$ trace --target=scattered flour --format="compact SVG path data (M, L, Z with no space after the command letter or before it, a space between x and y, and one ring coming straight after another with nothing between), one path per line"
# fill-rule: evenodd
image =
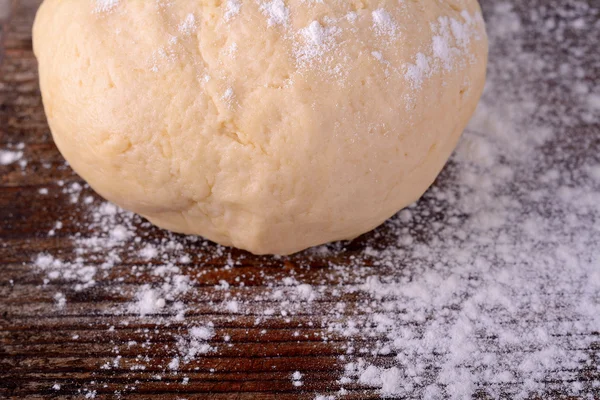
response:
M372 11L370 15L371 23L366 32L358 32L360 25L356 23L360 15L353 11L338 19L326 16L309 22L306 26L298 28L292 26L291 10L284 0L257 0L259 7L268 27L280 27L280 33L285 42L291 43L291 49L298 72L317 71L332 78L341 85L346 84L346 77L350 72L348 66L349 58L356 56L340 38L346 29L356 34L371 35L377 38L379 49L374 49L371 54L379 61L387 76L398 74L404 77L414 90L420 89L424 82L436 72L463 68L474 57L470 52L470 41L481 40L480 28L483 20L480 14L470 14L465 11L457 18L440 17L430 28L434 35L431 44L415 53L415 61L394 66L383 58L382 48L392 51L402 45L401 28L387 9L381 8ZM150 53L147 62L148 68L154 72L177 67L180 56L182 43L192 35L200 24L201 14L195 15L190 13L181 19L176 33L171 37L167 44ZM228 0L222 4L224 23L229 23L241 13L242 2L238 0ZM234 58L237 52L237 42L221 50L222 55ZM102 6L96 8L109 11L118 5L118 1L98 0ZM220 97L231 107L232 92L228 89ZM313 7L323 1L304 1L297 7ZM227 77L219 77L224 85L230 84ZM158 3L162 7L168 7L170 3Z
M196 356L204 354L214 350L207 341L214 337L214 330L210 325L205 327L192 327L185 336L178 338L177 346L180 354L182 355L182 359L184 363L188 363L196 358Z
M569 7L533 0L526 15L504 1L484 3L491 45L489 79L484 98L448 167L422 199L352 245L337 243L315 248L291 257L262 258L265 271L237 275L249 256L194 238L159 231L138 217L91 196L89 187L75 182L57 182L58 200L82 210L85 219L75 227L67 215L56 215L57 221L45 228L70 237L74 249L70 255L49 249L31 260L55 313L69 313L77 304L69 300L86 290L126 298L111 311L127 325L130 317L155 328L137 331L146 341L114 342L114 356L99 369L122 369L128 360L119 353L122 347L138 352L132 371L156 365L151 344L160 343L169 353L157 368L156 379L177 375L177 386L190 382L183 372L199 357L216 355L239 344L226 323L243 318L251 320L257 335L268 335L273 324L293 329L295 340L316 339L336 349L342 370L330 391L314 398L328 400L364 394L398 398L465 399L484 392L487 397L518 399L551 395L556 390L577 398L596 398L600 387L597 369L597 336L600 328L600 165L598 143L594 135L600 122L599 89L591 64L599 62L595 44L584 37L598 33L598 10L585 1L574 0ZM429 53L423 48L403 71L415 88L423 84L433 69L447 68L474 37L469 33L480 17L464 14L462 20L442 19L433 28L437 33ZM325 21L314 21L297 32L299 60L323 60L335 47L335 30ZM261 2L269 26L290 26L290 13L282 0ZM401 30L384 10L372 14L374 29L384 35ZM306 390L311 380L310 371L286 371L291 389ZM22 158L21 148L0 150L0 162L6 166ZM98 378L81 386L80 394L91 399L103 389ZM238 15L242 2L227 1L224 17L227 21ZM169 343L154 340L174 325L180 327ZM113 10L119 1L95 1L99 13ZM141 261L132 265L121 265L125 257ZM563 66L562 52L570 54L568 67ZM129 283L136 280L150 283L137 286ZM119 329L114 321L107 335ZM188 31L186 22L180 28L182 34ZM46 188L35 195L47 196ZM589 135L574 133L588 129Z
M270 0L262 3L260 8L262 13L267 17L267 22L269 27L279 25L287 26L289 22L290 15L289 10L285 4L284 0Z
M60 292L58 292L54 295L54 299L56 303L57 308L61 309L65 307L66 303L66 298L64 294Z
M225 21L229 21L233 18L239 14L241 8L241 4L239 0L228 0L226 4L226 9L223 17Z
M138 300L135 304L133 311L137 312L141 316L145 316L148 314L153 314L158 312L164 308L166 303L164 298L160 297L160 294L158 290L152 288L148 285L144 285L141 290L137 294Z
M303 66L311 65L315 62L321 62L323 57L325 57L335 48L335 38L340 32L339 28L333 27L325 27L317 21L313 21L306 27L301 29L299 32L300 39L296 42L295 57L298 65Z
M303 374L299 371L295 371L292 375L292 383L294 387L299 387L303 385L302 378L303 378Z
M372 12L373 23L373 27L379 35L385 35L392 36L396 35L397 31L397 26L392 17L385 9L381 8Z
M477 14L473 16L465 11L461 14L463 21L458 20L446 17L440 17L437 24L432 24L431 28L435 35L432 39L431 47L432 51L432 57L428 56L422 52L416 54L414 64L407 64L405 67L405 77L411 84L414 89L419 89L423 84L426 78L430 77L432 73L442 70L449 71L457 67L464 67L466 60L473 56L469 53L469 44L471 40L481 40L478 28L483 22L481 15Z
M149 244L147 244L140 250L139 255L146 260L150 260L158 255L158 250L153 245Z
M23 153L22 151L2 150L0 150L0 165L9 165L18 161L22 159Z
M119 4L120 0L92 0L95 4L94 12L97 13L104 13L109 12L115 9Z
M183 22L181 22L178 28L179 33L184 36L188 36L191 35L196 28L196 19L194 15L195 14L189 13L191 14L188 14Z

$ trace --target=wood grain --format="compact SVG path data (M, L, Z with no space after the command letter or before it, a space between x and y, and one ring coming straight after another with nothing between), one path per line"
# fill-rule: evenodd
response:
M97 390L97 398L115 398L118 394L132 399L171 398L244 399L262 400L313 399L316 393L335 394L339 387L337 383L343 368L339 358L346 353L347 339L329 333L327 342L322 340L321 322L340 299L328 300L327 294L336 289L336 271L329 268L330 262L345 266L363 249L365 238L346 244L344 252L303 262L293 257L283 265L265 257L254 257L242 252L232 252L239 264L226 270L224 258L206 256L200 248L190 252L193 256L192 263L179 265L184 275L197 276L202 265L201 295L183 297L187 306L186 323L211 319L215 328L214 342L222 343L224 335L230 335L233 347L221 346L218 353L206 355L182 366L179 375L165 375L159 380L155 378L172 356L169 345L173 346L184 325L158 320L154 324L122 311L121 306L132 300L139 285L161 281L146 270L134 274L131 268L148 264L134 252L104 275L99 276L94 287L84 292L73 291L72 282L57 280L45 285L29 264L36 254L46 251L64 253L66 257L73 253L72 237L86 217L81 208L68 202L56 182L82 182L65 163L52 141L43 111L37 80L36 62L32 52L31 25L40 0L16 0L8 21L3 21L0 73L0 147L23 141L27 166L22 168L15 164L0 168L0 398L78 398L85 395L85 388ZM300 311L289 317L289 322L279 319L268 319L258 328L254 324L270 300L257 300L277 277L289 275L291 271L316 286L326 282L323 295L309 311ZM564 370L559 381L548 381L547 399L563 398L564 388L574 381L600 380L600 344L581 348L571 335L561 337L569 351L582 351L594 357L595 364L584 370ZM215 288L220 280L245 283L231 288L227 293L245 301L245 314L216 313L207 303L225 301L224 292ZM374 399L380 396L373 390L354 384L345 387L349 392L347 399ZM348 293L341 299L349 305L338 317L343 321L345 313L357 317L352 305L366 300L359 294ZM53 295L59 291L67 295L69 306L57 312ZM151 355L152 359L143 370L131 369L140 353ZM290 373L298 370L305 374L303 387L290 385ZM118 367L103 371L102 365L113 361L117 353L123 358ZM54 237L46 235L58 219L65 225ZM149 229L149 239L158 240L166 234L157 229ZM477 397L490 399L483 384ZM191 379L188 385L180 385L183 373ZM37 190L48 187L49 194L42 196ZM59 394L51 388L58 383L62 387ZM362 268L374 268L366 258ZM88 187L81 194L95 196ZM591 390L589 396L600 396L599 392ZM89 264L100 263L90 257Z

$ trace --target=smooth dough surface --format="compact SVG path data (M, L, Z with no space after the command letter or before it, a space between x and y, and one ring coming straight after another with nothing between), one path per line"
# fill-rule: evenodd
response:
M104 198L144 216L158 226L178 232L201 235L216 242L259 253L287 254L330 241L353 238L378 226L402 208L418 199L435 179L449 157L476 106L484 86L487 57L487 37L477 0L89 0L44 0L34 24L34 49L38 60L43 101L55 142L72 167Z

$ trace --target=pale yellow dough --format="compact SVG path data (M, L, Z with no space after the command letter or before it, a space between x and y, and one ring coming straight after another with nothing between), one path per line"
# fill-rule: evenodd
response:
M148 218L154 224L173 231L201 235L216 242L258 253L290 254L329 241L353 238L378 226L401 209L419 198L435 179L449 157L476 106L484 85L488 44L477 0L320 0L44 0L34 25L34 49L39 62L41 88L47 117L57 146L76 172L106 199Z

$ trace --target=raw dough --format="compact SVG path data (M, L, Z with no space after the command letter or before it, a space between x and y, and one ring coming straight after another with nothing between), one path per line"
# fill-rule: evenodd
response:
M38 60L44 106L56 144L70 164L102 197L144 216L158 226L178 232L198 234L221 244L235 246L256 253L287 254L330 241L353 238L378 226L396 212L419 198L435 179L454 148L479 99L484 84L487 59L487 37L477 0L368 1L364 0L44 0L34 25L34 49Z

